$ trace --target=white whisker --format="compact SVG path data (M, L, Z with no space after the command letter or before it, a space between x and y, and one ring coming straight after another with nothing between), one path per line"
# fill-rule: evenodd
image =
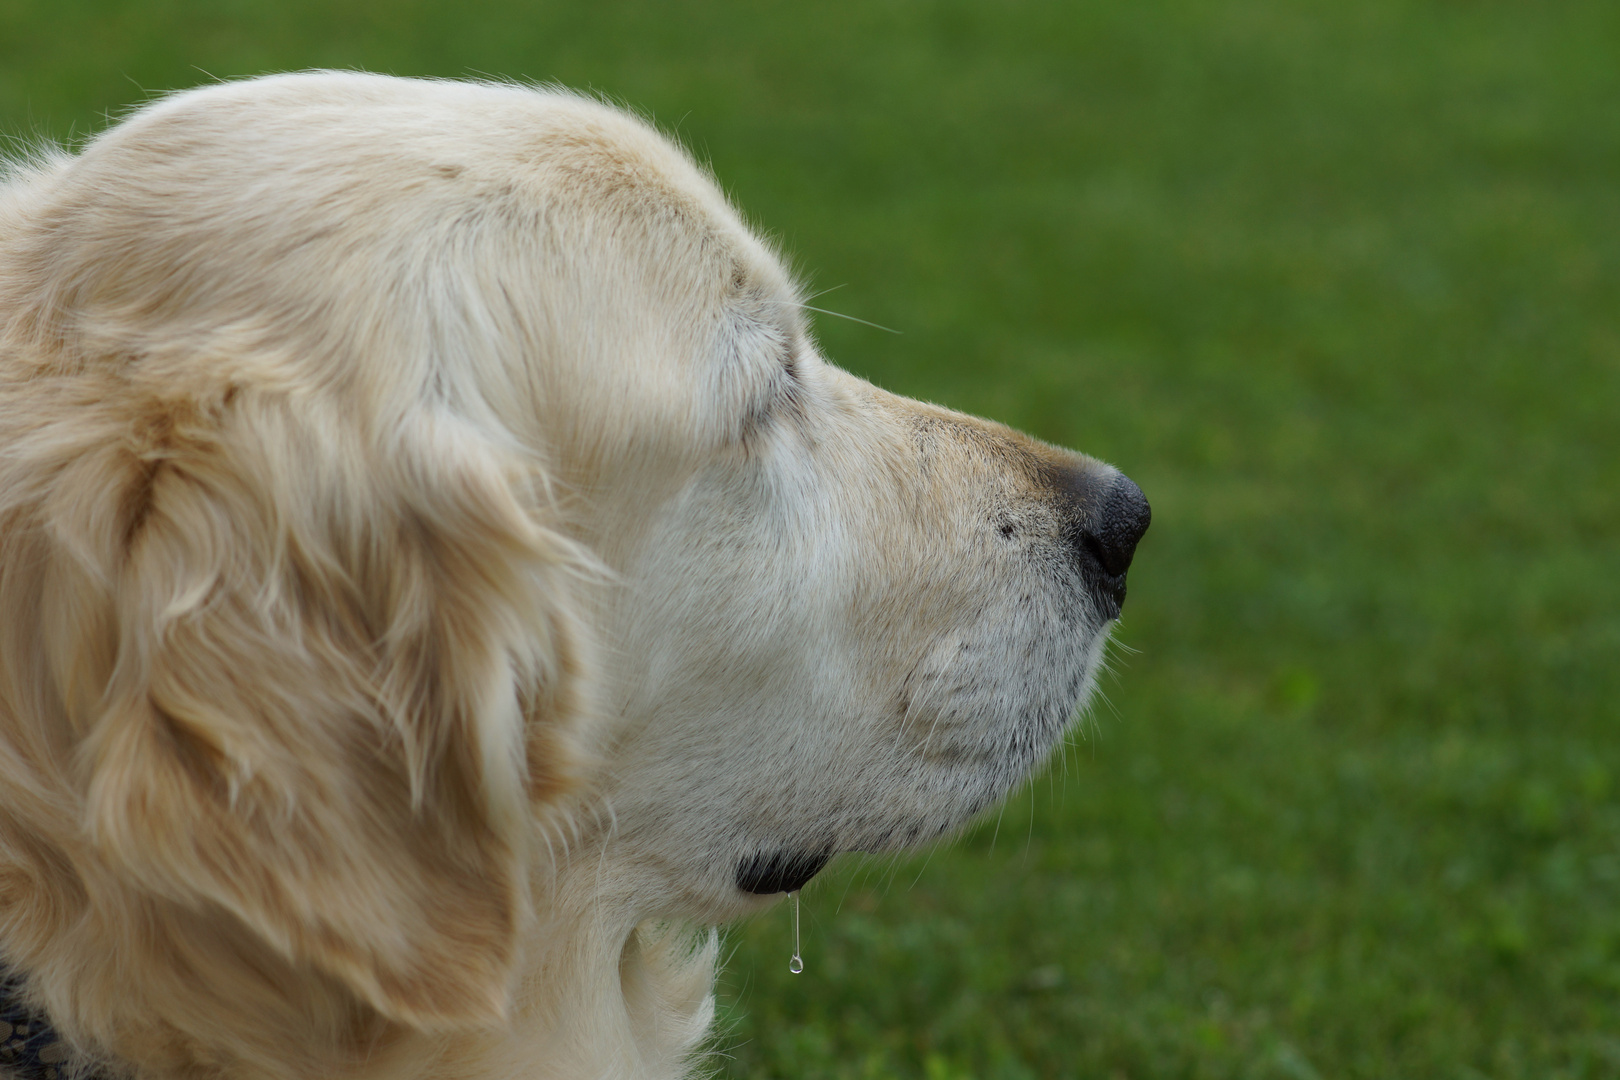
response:
M901 335L901 331L880 324L842 313L806 304L789 301L765 301L786 306L791 306L840 318L871 327L896 335Z

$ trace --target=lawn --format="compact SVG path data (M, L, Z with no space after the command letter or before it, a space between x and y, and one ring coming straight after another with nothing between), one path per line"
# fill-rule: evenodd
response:
M0 0L0 132L74 139L152 91L259 71L326 65L430 75L492 74L590 87L648 112L710 162L740 207L781 242L824 306L901 331L821 317L817 332L831 359L891 389L981 413L1116 462L1143 486L1153 505L1105 692L1045 774L959 842L909 860L839 863L804 892L805 974L787 973L792 929L785 906L730 932L715 1070L736 1077L1620 1078L1620 6L1609 0L946 2L547 4L428 0L356 3L166 0L137 4Z

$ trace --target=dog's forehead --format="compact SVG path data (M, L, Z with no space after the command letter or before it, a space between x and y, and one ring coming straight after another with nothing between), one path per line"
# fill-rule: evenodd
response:
M780 272L773 255L754 236L708 174L674 141L631 112L562 88L422 80L396 80L360 73L319 72L276 76L249 83L227 83L176 94L149 106L92 143L84 164L106 163L127 175L131 157L139 159L143 174L184 165L196 179L198 167L248 186L256 176L280 176L317 184L323 175L346 177L357 185L346 193L350 200L422 201L451 183L474 190L489 203L526 204L532 211L563 204L576 213L611 215L620 222L685 235L736 259L743 274ZM594 241L613 241L614 236L595 233Z
M463 356L501 357L498 363L463 363L489 400L514 399L512 390L488 381L510 372L571 414L583 388L599 388L605 409L626 396L684 397L737 356L753 356L761 378L773 364L761 351L717 346L716 335L765 325L778 338L799 338L798 294L780 262L743 222L705 170L649 123L607 104L563 90L322 72L205 87L159 100L91 143L57 193L60 225L49 234L48 262L68 292L88 304L114 304L168 324L241 326L255 318L312 356L355 353L352 339L362 332L398 340L381 350L400 359L391 372L367 368L368 377L393 379L399 387L442 385ZM131 232L130 220L163 221L164 230ZM517 392L512 424L535 404Z

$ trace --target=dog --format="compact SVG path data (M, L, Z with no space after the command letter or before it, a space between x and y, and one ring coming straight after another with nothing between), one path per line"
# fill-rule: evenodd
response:
M564 90L316 71L213 85L153 101L70 155L47 150L9 168L0 207L0 959L82 1069L149 1078L677 1077L693 1068L713 1016L714 928L801 887L838 852L890 852L943 837L1004 796L1044 759L1091 692L1151 510L1138 487L1112 467L988 422L887 393L828 364L811 336L799 287L697 164L645 121Z

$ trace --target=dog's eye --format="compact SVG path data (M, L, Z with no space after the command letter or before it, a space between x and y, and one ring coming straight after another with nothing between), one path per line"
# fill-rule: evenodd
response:
M789 352L783 366L782 374L774 384L773 409L801 415L804 402L804 388L802 359L798 350L794 349Z
M748 442L756 438L773 424L787 418L796 418L803 415L804 391L802 366L797 351L793 350L788 355L778 372L746 412L739 431L741 441Z

